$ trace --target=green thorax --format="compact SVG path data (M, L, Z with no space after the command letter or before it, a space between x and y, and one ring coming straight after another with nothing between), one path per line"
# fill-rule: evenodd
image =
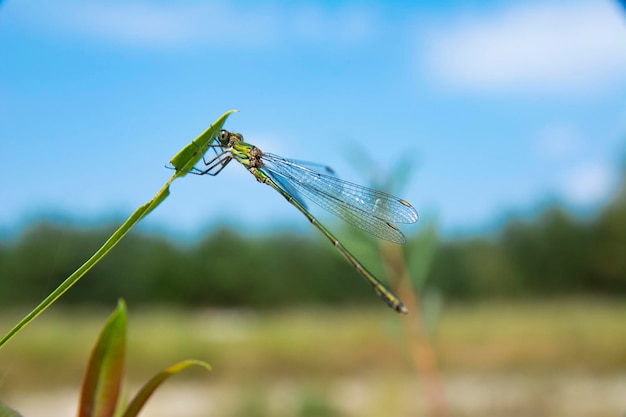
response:
M241 163L245 166L249 168L260 168L263 164L261 160L262 151L255 146L246 142L242 141L238 141L233 144L231 153L236 160Z

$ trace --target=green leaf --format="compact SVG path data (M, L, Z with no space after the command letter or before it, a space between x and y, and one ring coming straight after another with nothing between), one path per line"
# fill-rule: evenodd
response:
M0 417L22 417L21 415L9 407L0 402Z
M155 376L143 386L133 399L122 416L123 417L136 417L141 410L141 409L156 389L167 379L171 376L189 367L194 365L202 367L210 371L211 369L210 365L206 362L195 360L187 360L175 364L167 368Z
M0 340L0 348L17 334L27 325L44 311L74 285L94 266L129 232L132 227L161 203L169 194L169 187L173 180L186 174L199 160L202 156L199 150L207 151L210 140L219 132L227 118L234 110L230 110L223 115L197 138L185 147L172 158L171 163L178 171L170 178L153 199L138 208L113 234L94 255L90 258L55 289L38 305L18 323L5 335Z
M215 122L193 141L175 155L170 162L177 171L177 176L184 176L197 164L202 156L208 148L209 143L219 132L222 128L224 123L229 115L237 110L230 110L224 114Z
M78 417L112 417L115 411L121 387L124 364L126 337L126 309L124 301L120 300L116 309L109 318L102 329L97 342L92 352L82 386Z

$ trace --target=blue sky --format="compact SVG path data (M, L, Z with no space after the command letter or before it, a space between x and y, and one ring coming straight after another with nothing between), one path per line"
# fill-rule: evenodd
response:
M510 213L528 213L550 201L558 201L579 212L592 211L608 199L618 184L626 149L626 17L616 1L574 1L296 2L39 1L5 1L0 7L0 143L3 202L0 206L0 229L15 230L43 216L58 215L90 222L123 218L152 197L172 173L163 164L225 111L238 108L225 125L269 153L330 164L344 179L367 184L372 174L364 158L360 173L348 151L358 148L377 160L383 173L405 158L414 166L408 181L397 193L417 207L424 220L435 219L445 233L482 230ZM145 227L187 236L217 224L238 224L260 231L295 228L310 229L306 221L277 194L255 182L243 168L231 165L217 177L187 177L172 184L172 196L144 222Z

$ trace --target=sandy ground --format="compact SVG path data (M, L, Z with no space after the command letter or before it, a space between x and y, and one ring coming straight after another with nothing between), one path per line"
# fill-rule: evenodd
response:
M445 402L450 416L530 417L542 416L601 417L626 415L626 375L596 376L579 374L538 376L522 375L457 375L444 376ZM219 384L210 380L180 381L173 380L156 393L141 414L142 417L159 417L244 416L249 408L256 409L255 415L288 416L302 415L302 386L310 383L299 380L274 380L269 383L245 388L234 384ZM427 416L427 408L419 380L390 380L380 381L372 376L329 380L320 387L332 411L318 415L371 417L378 416ZM27 417L58 417L75 415L78 393L73 389L61 387L45 392L7 394L3 401ZM138 388L133 386L132 393Z

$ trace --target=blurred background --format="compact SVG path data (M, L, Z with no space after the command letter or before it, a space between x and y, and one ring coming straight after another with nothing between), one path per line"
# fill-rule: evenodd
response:
M499 0L399 2L97 1L1 1L0 6L0 183L0 332L6 332L94 252L133 210L150 199L173 173L164 167L173 155L227 110L238 109L224 125L268 153L331 165L341 178L388 191L411 202L420 213L419 223L402 227L409 242L402 247L382 244L313 207L313 211L370 270L397 289L412 313L403 319L387 308L318 231L278 194L256 182L242 167L230 165L217 177L186 177L173 183L170 196L54 306L0 351L0 399L28 417L74 414L83 368L100 327L120 296L127 300L130 315L127 371L130 390L170 363L192 357L209 361L215 371L176 376L151 402L144 416L614 416L626 413L626 36L626 9L621 1Z

